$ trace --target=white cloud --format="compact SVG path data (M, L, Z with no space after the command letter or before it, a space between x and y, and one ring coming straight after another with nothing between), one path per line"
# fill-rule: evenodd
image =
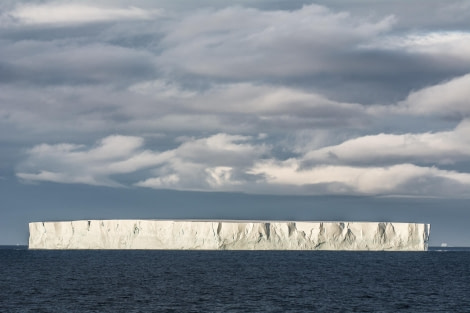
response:
M363 45L364 48L375 49L381 49L401 51L405 51L409 53L416 53L450 57L457 58L463 61L470 61L470 32L457 32L433 32L418 34L409 34L402 36L392 36L379 38L377 41Z
M135 186L144 187L154 188L156 189L161 188L165 188L169 189L173 188L177 188L179 183L180 179L177 174L172 174L170 175L163 176L152 178L147 179L144 181L142 181L135 184Z
M406 100L398 104L398 112L403 111L414 114L427 115L436 114L446 116L470 116L470 74L462 76L451 80L410 93ZM468 54L470 57L470 49Z
M367 113L380 119L384 119L389 115L399 116L408 115L427 117L438 117L451 118L459 121L470 116L470 74L456 77L451 79L410 92L404 100L396 102L394 105L375 105L363 108Z
M340 144L332 146L327 146L319 149L313 150L305 154L303 161L311 166L317 164L394 164L404 162L440 164L454 164L458 162L467 161L470 157L470 140L467 134L470 134L470 120L464 120L453 130L449 131L430 133L385 134L369 135L348 140Z
M144 187L186 190L213 191L238 191L244 188L242 185L249 175L245 171L252 166L254 162L270 152L265 144L254 144L252 137L248 136L230 135L221 133L207 137L198 139L192 138L186 138L178 147L173 150L173 157L161 167L155 170L154 173L159 176L145 179L136 183L135 185ZM244 176L244 178L236 177L238 176Z
M17 175L21 179L33 181L48 181L66 183L82 183L95 185L116 186L122 185L111 178L112 175L130 173L143 168L156 165L169 158L171 154L165 154L153 153L142 150L143 142L142 138L131 136L110 136L101 140L93 147L88 148L84 145L62 144L49 145L43 144L36 146L29 150L27 160L20 165L20 169Z
M77 3L62 3L52 3L36 5L23 5L18 7L9 14L14 18L25 24L69 24L97 22L116 20L129 20L150 19L159 13L155 10L150 11L141 9L136 7L120 8L110 8L86 5Z
M271 160L258 163L252 168L251 173L265 176L268 184L287 186L311 186L310 191L314 194L317 186L321 193L325 193L340 194L383 195L418 195L422 196L429 195L433 196L456 195L454 194L469 196L470 174L443 170L432 167L421 167L411 164L401 164L385 167L325 166L321 165L310 169L301 169L299 160L290 159L286 161L280 162ZM453 188L447 187L449 184Z
M129 174L145 169L149 170L148 174L143 174L146 178L135 185L158 188L169 188L203 190L237 184L233 172L239 171L251 166L261 155L267 152L267 148L264 144L256 145L251 144L252 138L247 136L230 135L222 133L199 139L191 138L187 139L176 148L161 152L144 149L144 142L142 138L133 136L110 136L101 140L93 147L70 144L39 144L28 151L28 158L19 166L18 177L24 180L33 181L48 181L64 183L80 183L96 185L116 186L123 185L117 178L112 177L118 174ZM150 177L154 173L158 177Z
M218 167L208 168L207 167L206 171L208 175L208 179L207 180L209 184L212 188L217 188L220 186L224 186L228 184L241 184L241 182L233 181L232 172L233 169L231 167L223 166L216 166Z
M102 185L106 186L119 187L120 185L113 181L107 179L103 179L97 180L92 176L80 174L74 175L72 176L67 173L61 173L46 171L41 171L37 173L18 173L17 176L21 179L25 181L43 181L59 183L74 183L92 185Z
M312 153L300 158L291 158L284 161L274 158L271 146L258 142L259 138L222 133L202 138L185 138L176 148L160 152L145 149L142 138L127 136L112 136L104 138L91 147L70 144L38 145L30 150L28 158L21 164L17 176L21 179L29 181L48 181L62 183L77 183L112 186L126 186L130 184L141 187L186 190L209 191L239 191L253 193L334 194L444 196L469 196L470 174L461 172L398 162L383 166L379 165L374 166L367 158L373 159L374 141L361 139L331 148L340 151L352 151L344 165L330 165L319 157L316 165L307 168L302 164L316 153ZM359 166L350 164L354 159L365 157L369 166ZM116 174L134 174L134 182L125 182ZM417 150L407 151L418 160L420 156ZM359 151L366 147L370 148L363 151L364 155L354 155L355 148ZM455 131L465 131L467 126L463 125ZM421 139L430 139L424 135Z

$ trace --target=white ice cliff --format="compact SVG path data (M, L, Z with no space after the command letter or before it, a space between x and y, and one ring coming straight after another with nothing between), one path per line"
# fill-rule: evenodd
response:
M171 249L236 250L397 250L420 251L427 250L430 228L430 224L408 223L348 222L288 222L274 221L270 222L250 221L217 221L125 220L80 220L76 221L48 222L34 222L29 224L29 249Z
M180 221L158 220L82 220L63 222L38 222L29 224L30 234L29 249L195 249L218 250L228 249L237 250L427 250L430 224L402 223L353 222L276 222L242 221Z

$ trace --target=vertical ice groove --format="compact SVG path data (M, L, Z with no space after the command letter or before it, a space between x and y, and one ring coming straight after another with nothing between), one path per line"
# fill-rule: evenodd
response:
M264 228L265 228L266 238L268 240L270 239L271 229L271 223L265 223Z

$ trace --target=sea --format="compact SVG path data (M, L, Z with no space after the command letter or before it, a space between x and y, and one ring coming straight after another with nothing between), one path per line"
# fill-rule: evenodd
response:
M426 252L357 252L335 251L169 251L147 250L29 250L24 246L0 247L0 313L17 312L195 312L470 312L470 249L434 248Z

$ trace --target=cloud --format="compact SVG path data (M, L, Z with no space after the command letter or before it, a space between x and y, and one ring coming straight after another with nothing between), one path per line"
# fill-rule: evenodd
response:
M297 186L312 194L343 194L366 195L391 195L408 196L412 195L425 196L469 196L468 188L470 184L470 174L437 169L433 167L421 167L411 164L400 164L387 167L365 167L321 165L308 169L302 169L298 160L291 159L281 162L271 160L257 163L250 173L265 176L268 184L277 185L282 187Z
M470 141L466 134L470 133L470 120L463 120L454 130L441 132L415 134L411 133L396 135L398 134L385 134L369 135L348 140L338 145L328 146L306 153L303 159L303 165L309 167L318 164L327 164L388 165L408 162L426 164L453 164L466 161L470 158Z
M147 95L159 103L172 101L172 106L181 111L196 114L217 114L221 116L225 114L237 114L254 118L258 118L258 123L282 124L281 116L285 117L284 124L290 123L287 118L298 119L292 121L292 125L299 125L300 119L305 119L307 123L315 124L332 127L337 124L363 123L365 118L363 107L359 104L333 101L319 94L298 89L261 83L245 83L215 84L203 91L187 91L172 83L156 81L136 84L130 87L130 91Z
M143 142L142 138L131 136L109 136L99 141L95 147L88 148L84 145L66 144L58 144L54 145L42 144L34 147L28 151L28 159L20 167L20 171L16 174L19 178L29 181L48 181L64 183L81 183L93 185L114 186L121 186L121 184L112 179L111 175L130 173L134 171L160 163L171 155L165 154L151 153L141 149Z
M257 135L264 132L276 132L280 128L291 131L316 128L333 128L338 126L361 127L370 123L370 119L361 104L332 101L318 94L297 89L266 84L237 83L233 84L216 84L204 90L188 89L174 82L147 81L133 85L128 89L118 90L110 86L94 85L30 87L26 89L21 86L0 85L0 100L4 104L0 109L0 119L4 124L16 129L16 133L26 133L45 136L67 135L80 137L86 134L99 134L110 130L121 133L146 132L197 132L207 132L211 133L224 132Z
M72 86L90 84L109 84L112 80L115 85L124 84L128 79L132 84L137 76L139 80L152 76L155 72L155 68L152 64L154 58L151 53L130 48L111 45L103 42L97 43L90 42L84 43L77 43L64 39L51 41L25 40L13 43L5 40L0 48L0 52L6 56L9 56L5 66L11 73L10 75L0 75L0 81L4 83L28 83L34 86L50 85L55 86Z
M190 89L203 89L211 86L237 83L269 85L276 87L293 87L342 103L389 103L407 95L410 90L458 75L470 70L469 62L455 61L450 57L436 59L437 52L428 52L429 58L423 58L421 53L410 52L404 48L386 49L376 43L387 38L391 41L397 38L395 30L401 21L388 12L364 15L347 6L339 6L339 10L312 4L290 10L275 10L217 5L220 9L201 8L196 10L169 12L164 19L156 19L151 3L139 3L146 9L128 8L114 1L112 8L101 3L46 2L42 4L18 6L5 12L2 16L12 16L35 10L55 12L73 22L59 10L79 12L85 8L96 10L101 14L80 14L79 17L110 16L107 24L93 25L73 24L53 30L41 28L42 23L31 26L20 24L12 28L5 28L0 45L0 52L4 57L0 62L0 81L11 83L29 83L34 86L61 85L105 84L118 90L153 82L174 82ZM130 17L122 24L120 15ZM358 49L369 44L370 49ZM448 52L462 49L443 49ZM406 31L401 40L410 35Z
M243 183L255 179L255 175L247 174L247 169L251 167L255 161L261 158L269 153L269 147L262 143L256 144L255 139L249 136L231 135L220 133L209 137L197 139L191 138L185 139L181 145L173 150L174 156L164 166L154 171L159 177L153 177L137 182L135 186L187 190L212 191L239 191L244 188Z
M15 152L32 146L22 158L12 156L9 164L18 163L17 176L24 180L116 186L134 186L188 190L302 194L364 194L463 195L468 169L469 145L468 136L470 65L466 18L460 18L458 23L438 14L460 7L456 1L446 5L435 0L436 7L425 9L437 19L430 21L424 13L413 21L411 12L421 12L422 7L413 3L404 8L393 3L379 3L367 14L352 5L338 2L315 5L284 4L289 9L275 9L270 2L257 2L256 7L219 4L182 10L175 4L160 18L162 11L151 2L138 2L139 8L125 6L121 2L41 2L2 5L0 52L0 141L17 143Z
M323 6L307 5L300 9L291 11L262 11L248 8L232 7L216 11L202 10L184 18L169 29L161 43L166 48L159 58L158 63L165 68L198 75L232 78L285 77L309 75L313 73L337 71L341 58L337 58L330 52L342 50L364 41L390 29L395 21L391 15L376 21L353 17L346 12L336 13Z
M379 118L388 114L406 116L417 116L428 117L437 116L443 118L450 118L459 121L470 117L470 106L468 100L470 97L470 91L468 87L470 84L470 73L465 75L456 77L416 90L410 92L404 100L401 100L392 105L377 105L366 108L368 113Z
M409 133L411 138L414 133L413 127L420 129L430 127L426 119L431 117L432 129L423 132L436 132L453 127L453 122L439 121L440 117L453 117L458 122L468 114L466 100L469 96L466 87L470 76L466 75L412 92L406 99L393 105L371 105L334 101L320 94L303 89L266 83L225 83L213 84L203 89L191 88L173 80L144 80L123 89L108 85L46 86L27 86L11 84L0 84L0 119L6 130L0 137L11 137L50 138L53 142L65 138L83 140L84 136L106 136L111 133L136 134L166 133L170 137L182 134L200 136L222 132L256 136L260 133L268 133L280 140L305 136L300 147L286 141L283 150L296 149L307 153L306 147L313 149L323 146L330 146L365 134L374 136L383 131L379 127L387 124L396 129L386 136L402 140L395 133ZM410 116L417 116L412 124L406 125L406 132L399 123ZM309 145L320 133L325 139L321 144ZM133 57L132 53L124 59ZM108 77L114 76L109 72Z
M377 42L373 42L366 45L364 47L377 49L381 49L403 51L410 53L428 54L429 55L451 57L461 62L470 62L470 44L468 43L470 39L470 32L460 32L454 31L452 32L431 32L423 34L409 34L400 37L396 36L380 38Z
M398 103L398 112L402 111L413 114L426 115L436 114L444 116L457 117L466 117L470 116L470 106L469 102L470 96L470 74L469 74L432 86L413 92L402 102Z
M109 21L116 20L132 20L151 19L159 12L156 10L148 11L136 7L120 8L110 8L82 4L66 3L47 3L36 5L21 5L11 12L10 16L22 23L30 25L47 24L45 25L62 24L72 24Z
M64 183L78 183L108 186L124 186L113 176L133 173L147 169L151 172L157 173L161 176L135 183L139 186L151 186L155 187L202 190L219 185L232 184L231 178L235 177L236 172L252 165L253 161L266 152L267 148L264 144L254 145L249 143L251 137L224 134L220 133L209 137L197 139L193 138L186 138L176 149L172 149L161 152L144 149L144 142L142 138L134 136L109 136L99 141L92 147L72 144L38 145L29 150L27 160L20 165L17 175L20 179L28 181L48 181ZM234 173L231 177L232 168Z
M71 144L39 145L29 150L27 160L22 163L17 174L19 178L28 181L49 181L61 183L80 183L93 185L150 187L148 188L206 191L233 191L253 193L284 194L332 194L446 196L455 197L469 196L470 174L451 170L445 170L432 166L420 166L409 163L396 163L384 166L364 165L330 165L325 161L308 168L301 166L304 160L310 158L312 154L299 158L280 160L274 157L272 147L268 146L254 137L220 133L209 137L199 138L181 138L182 142L176 148L163 151L153 151L145 148L143 139L139 137L125 136L112 136L102 139L93 147ZM122 174L133 174L134 182L124 179Z

